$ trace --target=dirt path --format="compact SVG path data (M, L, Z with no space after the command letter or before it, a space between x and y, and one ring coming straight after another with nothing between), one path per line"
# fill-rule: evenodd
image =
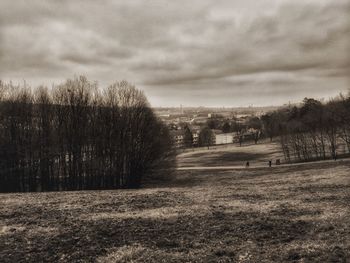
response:
M272 167L268 167L268 164L264 165L255 165L251 163L250 164L249 168L246 168L246 167L242 165L226 166L204 166L184 167L179 167L176 169L180 171L195 170L233 170L250 169L254 168L265 169L263 168L271 169L281 167L302 166L313 164L322 163L336 163L334 162L340 163L346 160L347 159L340 159L336 161L332 160L328 160L318 161L299 163L295 163L276 165L272 165Z

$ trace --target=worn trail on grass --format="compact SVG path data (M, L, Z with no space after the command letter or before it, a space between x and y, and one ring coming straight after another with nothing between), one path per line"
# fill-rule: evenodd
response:
M203 166L183 167L177 167L177 170L181 171L192 170L231 170L252 169L264 169L266 168L271 169L283 167L299 166L299 167L303 166L307 166L313 164L330 163L334 163L336 162L341 163L347 160L345 159L340 159L335 161L333 160L316 161L300 163L289 163L277 165L272 165L270 168L267 163L267 165L259 165L251 164L251 162L249 167L243 166L245 165L223 166Z

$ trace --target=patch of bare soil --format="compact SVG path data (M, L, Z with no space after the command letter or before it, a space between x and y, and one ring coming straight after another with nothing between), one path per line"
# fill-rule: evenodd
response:
M0 194L0 262L187 262L350 262L350 209L349 205L350 187L350 162L345 162L270 169L245 169L234 171L204 171L179 172L175 180L158 188L151 187L139 190L96 191L16 194Z

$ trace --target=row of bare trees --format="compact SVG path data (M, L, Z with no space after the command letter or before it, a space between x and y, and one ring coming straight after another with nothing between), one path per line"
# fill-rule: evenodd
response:
M322 103L316 99L305 98L301 106L297 107L289 107L272 112L261 117L264 125L264 131L271 140L275 137L279 137L286 161L306 161L318 159L325 159L330 157L336 159L338 154L339 144L345 145L346 152L350 153L350 96L339 96L339 98L332 100L327 103Z
M144 178L163 172L174 164L171 138L167 129L154 115L143 93L124 81L113 84L104 89L99 88L97 84L89 81L84 77L79 77L49 89L42 87L33 90L28 87L20 87L0 82L0 192L71 190L94 189L130 188L139 187Z

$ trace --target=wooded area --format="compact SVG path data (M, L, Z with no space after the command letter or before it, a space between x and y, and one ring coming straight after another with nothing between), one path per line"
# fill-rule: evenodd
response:
M282 108L281 109L262 116L262 120L264 125L264 132L271 140L275 137L279 137L286 161L305 161L332 158L336 159L338 155L337 149L340 144L345 145L346 151L350 154L350 97L341 95L339 98L331 100L325 104L317 100L309 98L305 98L302 105L298 106Z
M52 88L41 87L33 90L29 87L23 87L15 86L11 83L0 83L0 192L99 189L126 188L139 187L144 177L156 174L159 169L170 168L174 165L172 147L172 142L167 129L155 116L143 93L125 81L115 83L104 89L98 87L97 83L90 82L84 77L79 77Z

